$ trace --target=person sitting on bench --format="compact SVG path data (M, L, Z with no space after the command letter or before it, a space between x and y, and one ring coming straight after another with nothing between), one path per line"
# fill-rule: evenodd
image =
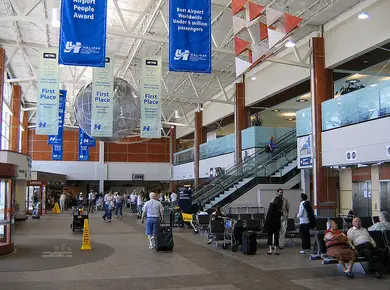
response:
M377 248L374 240L373 240L367 230L362 227L360 218L356 217L352 220L353 227L348 230L347 235L348 239L349 239L359 255L364 256L367 260L369 267L370 272L374 273L374 276L379 280L382 276L378 267L374 262L373 256L378 256L380 261L383 265L381 266L386 267L387 261L387 252L383 249Z
M353 278L352 270L354 262L356 259L356 252L352 249L352 245L345 234L341 230L337 228L337 224L332 220L327 221L327 229L324 234L325 234L324 238L326 245L327 251L327 255L336 258L343 269L347 277ZM345 263L348 263L348 268L345 267Z
M389 214L385 211L381 211L379 217L379 222L376 223L370 227L369 227L368 231L383 231L390 230L390 218Z

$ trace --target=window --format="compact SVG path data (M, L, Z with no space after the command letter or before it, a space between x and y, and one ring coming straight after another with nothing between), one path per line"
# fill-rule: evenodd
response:
M24 129L22 123L23 125L23 115L24 117L23 108L21 104L20 113L20 122L19 131L19 135L18 152L20 152L21 154L22 150L22 145L23 139L22 141L23 133Z
M10 129L10 117L12 114L11 110L9 105L11 101L12 88L10 84L8 83L4 83L3 96L2 117L2 121L1 142L1 149L3 150L7 150L9 149Z

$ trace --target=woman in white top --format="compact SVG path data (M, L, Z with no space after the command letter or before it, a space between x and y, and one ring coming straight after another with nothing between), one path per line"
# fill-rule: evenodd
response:
M140 219L142 212L145 196L145 194L146 193L142 192L138 195L137 200L138 216Z
M112 212L111 212L114 207L114 196L113 196L111 191L104 196L104 205L105 213L102 218L103 218L105 221L107 217L108 222L111 222Z
M118 211L119 209L120 217L123 217L123 213L122 211L123 205L123 201L124 199L122 195L120 194L122 193L118 193L115 198L115 217L117 217L118 213Z

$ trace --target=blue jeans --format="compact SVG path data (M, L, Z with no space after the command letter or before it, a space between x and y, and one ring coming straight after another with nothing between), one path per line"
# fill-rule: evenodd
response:
M108 218L106 219L111 220L112 216L112 213L109 205L105 203L104 205L105 213L103 216L104 219Z
M159 219L157 218L147 218L146 221L146 235L148 235L156 237L159 224Z
M115 216L119 215L118 214L118 209L120 213L120 216L123 216L122 207L123 209L123 204L121 203L117 203L115 209Z

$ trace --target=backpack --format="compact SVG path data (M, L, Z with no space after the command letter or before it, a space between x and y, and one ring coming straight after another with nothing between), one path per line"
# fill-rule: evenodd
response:
M304 207L307 212L309 220L310 229L314 229L316 226L316 218L314 214L314 212L309 201L305 201L303 204Z

